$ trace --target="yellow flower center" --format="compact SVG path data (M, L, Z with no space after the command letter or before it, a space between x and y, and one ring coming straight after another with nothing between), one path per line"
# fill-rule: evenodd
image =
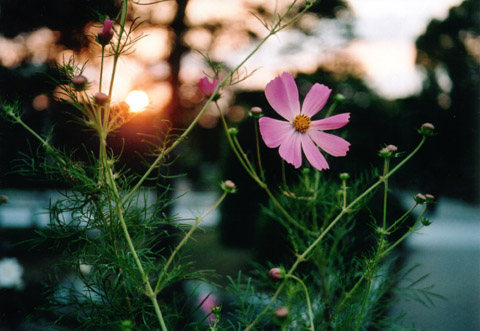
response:
M298 114L293 121L293 125L296 131L299 131L300 133L304 133L308 131L310 127L311 120L310 117L307 116L303 114Z

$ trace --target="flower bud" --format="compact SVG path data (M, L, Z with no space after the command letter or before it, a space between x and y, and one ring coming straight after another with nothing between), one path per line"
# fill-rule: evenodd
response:
M211 312L214 314L219 314L221 311L221 306L214 306L213 308L212 306Z
M435 128L433 124L429 123L423 123L418 131L421 135L429 137L429 136L433 136L435 134L434 132Z
M214 78L211 83L210 81L207 77L203 77L197 82L197 86L200 92L206 96L209 97L214 93L217 88L218 84L218 80Z
M394 157L398 149L396 146L392 145L387 145L387 146L383 148L379 151L378 155L383 158L389 158Z
M275 282L277 282L284 278L285 274L285 271L281 268L276 267L269 270L269 277Z
M83 91L87 88L88 82L88 81L86 77L82 75L79 75L72 78L71 82L75 91Z
M263 116L263 112L262 108L255 106L250 109L250 115L255 118L261 118Z
M235 183L233 181L229 180L225 180L221 185L221 188L227 193L235 193L237 189Z
M427 199L424 194L419 193L415 195L414 199L417 204L422 204L426 202L427 200Z
M288 307L284 306L280 306L276 308L274 312L275 315L278 319L283 320L288 317L289 313L289 311Z
M128 320L123 320L123 322L122 320L120 324L121 326L121 330L134 330L134 325L132 321Z
M387 149L393 153L396 153L398 151L398 147L394 146L396 145L391 145L391 144L387 146L386 145L386 149Z
M97 92L94 97L95 103L101 106L105 105L109 100L109 98L107 94L101 92Z
M344 95L342 94L337 94L334 96L334 100L341 103L345 102L346 99Z
M432 224L432 222L426 218L423 218L422 217L421 222L424 226L428 226Z
M435 199L435 197L431 194L425 194L426 202L427 203L433 203Z
M8 202L8 197L4 195L0 195L0 205Z
M341 173L339 176L340 179L343 180L347 180L350 176L350 174L348 173Z
M256 106L254 107L253 107L250 109L251 113L256 114L262 114L263 112L262 108Z
M237 128L233 127L228 129L228 134L232 136L234 136L238 134L239 130Z
M104 26L103 27L99 29L97 36L97 42L103 46L107 46L113 37L114 33L112 26L113 26L113 21L108 19L107 18L104 22Z

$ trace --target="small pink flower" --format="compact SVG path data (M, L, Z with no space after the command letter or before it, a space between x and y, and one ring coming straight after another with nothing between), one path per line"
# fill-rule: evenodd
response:
M318 148L333 156L345 156L349 149L350 143L341 138L323 131L341 128L349 122L350 113L343 113L319 120L310 119L323 108L329 98L331 91L327 86L316 83L307 94L300 108L298 89L292 75L288 73L284 73L268 83L265 90L266 98L274 110L287 121L279 120L263 116L259 121L260 132L266 145L271 148L279 147L279 154L284 160L297 168L302 165L302 150L310 164L318 170L329 169L329 165Z
M113 20L106 19L104 22L104 26L98 30L97 40L102 46L108 45L108 44L113 37L114 33L112 26L113 26Z
M218 80L214 78L212 82L207 78L209 77L203 77L197 82L197 86L201 93L208 97L209 97L214 93L216 89L218 84Z

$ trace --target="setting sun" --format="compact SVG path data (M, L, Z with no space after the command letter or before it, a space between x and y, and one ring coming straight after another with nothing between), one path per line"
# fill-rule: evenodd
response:
M135 112L144 111L149 104L149 98L146 92L138 90L135 90L131 92L127 95L126 102L130 107L130 111Z

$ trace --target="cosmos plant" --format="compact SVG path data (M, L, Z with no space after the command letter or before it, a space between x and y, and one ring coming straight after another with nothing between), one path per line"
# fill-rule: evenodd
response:
M58 68L62 78L55 82L61 91L55 98L74 107L73 117L96 137L98 146L85 161L77 161L77 150L65 150L60 146L53 146L50 139L37 133L23 121L18 103L2 103L2 115L14 124L22 126L39 142L41 153L32 157L36 162L25 162L22 174L40 173L69 187L62 199L49 206L50 225L40 231L38 241L48 243L64 252L60 268L52 268L53 279L61 279L65 268L76 277L74 283L52 282L50 307L56 324L87 329L143 330L151 329L172 330L257 330L270 329L349 330L372 329L386 324L385 301L400 275L390 275L395 269L390 255L409 235L430 224L425 215L427 207L435 199L430 195L416 195L408 211L399 215L387 212L389 179L411 159L434 132L433 125L426 123L419 130L421 139L416 149L401 154L396 146L389 145L380 149L379 156L383 164L379 172L356 179L339 169L331 169L323 153L338 157L347 155L350 142L326 131L340 129L349 122L350 113L346 112L319 119L314 119L326 106L332 90L319 82L315 83L300 104L299 92L292 74L284 72L265 86L266 100L281 119L264 116L263 110L252 104L250 121L255 130L255 150L247 150L238 139L242 132L225 118L218 93L249 77L241 68L268 40L294 22L314 5L316 1L307 1L299 6L295 0L283 13L276 13L270 22L262 21L268 32L252 52L230 70L212 65L213 80L201 77L196 87L206 98L197 115L186 128L176 129L167 124L161 138L147 142L153 146L148 157L141 157L141 161L148 162L145 171L139 174L124 168L119 161L122 154L109 145L109 138L135 115L124 102L113 103L112 94L117 60L136 44L131 32L137 25L127 28L128 0L123 0L120 13L115 20L103 19L94 41L101 50L102 64L98 91L91 91L91 78L84 75L85 64L76 63L73 58ZM161 171L172 166L177 147L187 142L199 120L209 108L217 109L229 148L239 165L264 194L266 201L256 219L265 221L279 237L272 241L282 243L270 249L279 253L274 265L263 260L250 272L227 277L222 286L212 282L219 277L211 269L203 270L186 257L185 249L205 219L232 195L249 186L228 179L220 181L218 199L202 214L189 221L172 214L167 207L186 196L178 196ZM271 183L272 173L279 170L263 165L260 136L268 148L277 148L281 159L292 165L294 173L287 181L284 173L281 182ZM356 225L367 228L360 211L374 208L369 205L375 192L381 193L380 215L368 215L372 233L358 238ZM113 56L113 72L101 91L104 74L103 61L105 56ZM367 250L356 250L351 243L369 244ZM412 211L421 207L420 216L414 218ZM323 176L327 169L338 176ZM424 290L412 295L427 295L429 291ZM211 284L206 291L199 284ZM153 203L148 198L153 194L157 200Z

